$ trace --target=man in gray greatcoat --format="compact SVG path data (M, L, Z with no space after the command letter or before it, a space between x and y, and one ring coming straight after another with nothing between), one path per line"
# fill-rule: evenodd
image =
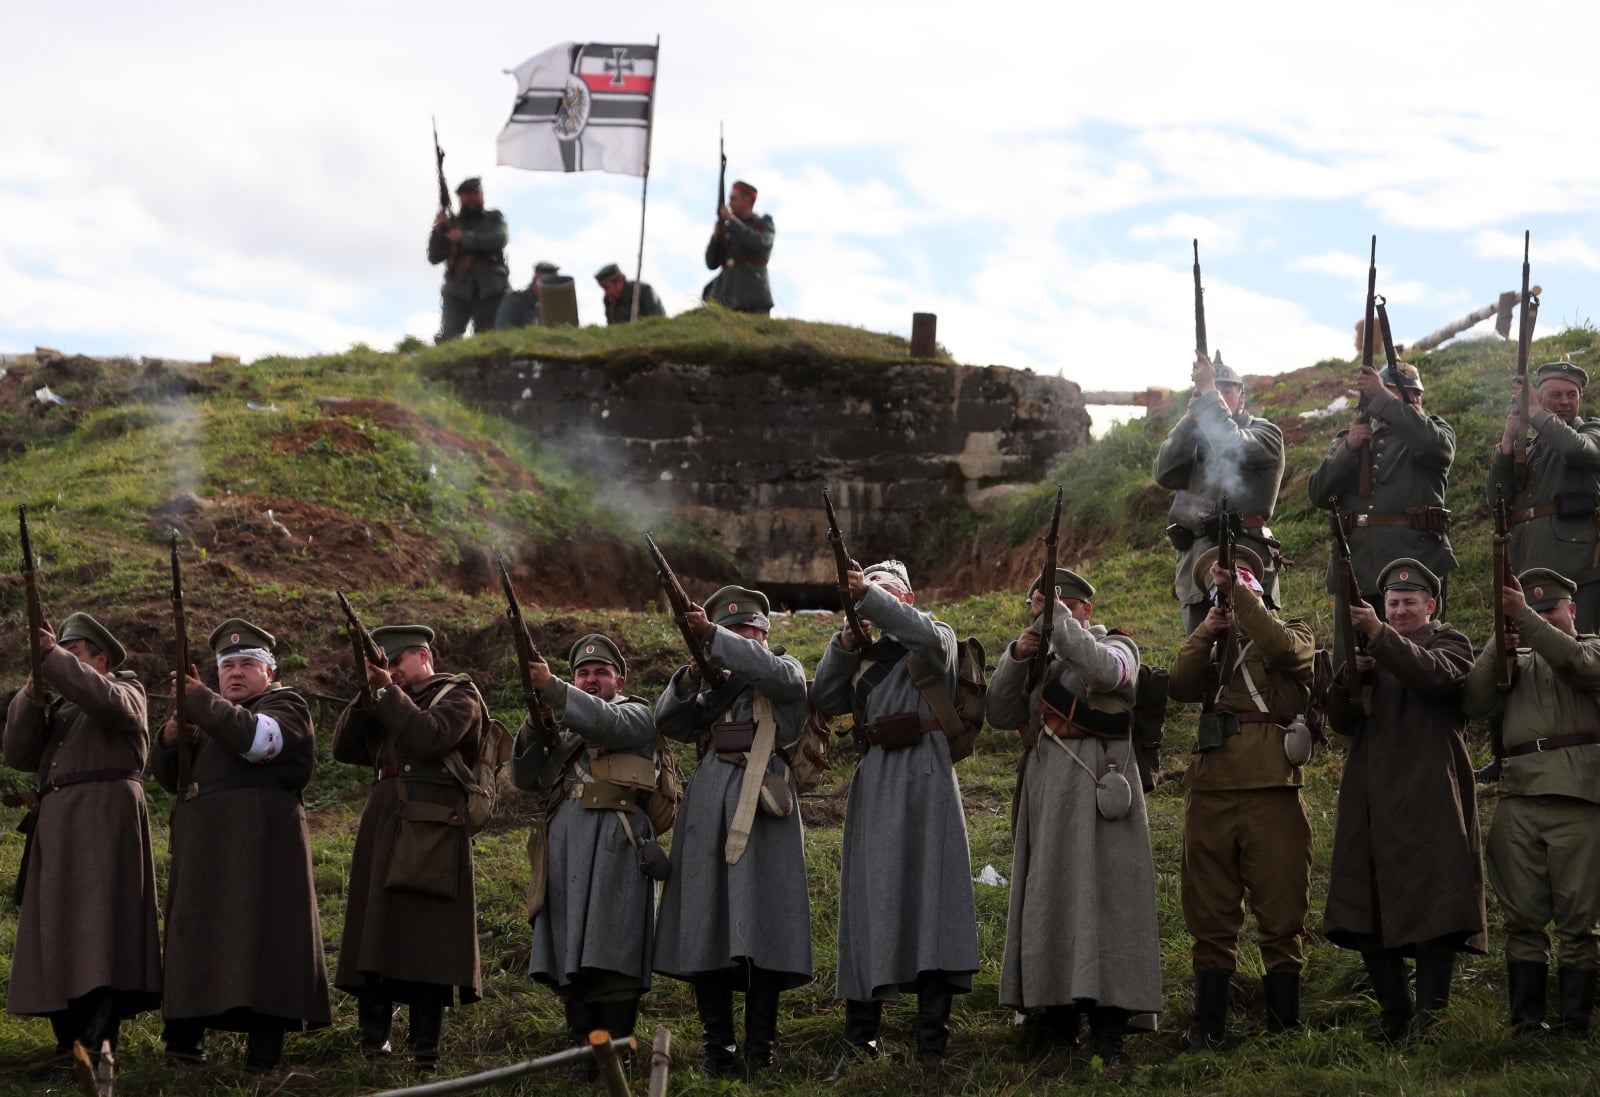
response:
M768 648L769 602L764 593L728 585L686 615L712 669L727 672L720 682L703 683L696 663L679 668L657 703L657 725L665 736L699 745L701 761L683 799L672 849L672 870L662 899L656 943L655 971L692 982L704 1034L704 1071L729 1078L741 1074L734 1033L733 992L745 991L745 1077L750 1081L773 1064L780 991L808 983L813 975L806 869L797 790L786 759L799 742L808 717L806 680L799 660Z
M441 211L436 216L428 243L428 263L446 266L441 292L441 328L434 341L441 343L462 336L470 323L476 334L494 329L499 306L509 284L509 271L503 256L509 233L502 213L485 208L480 178L465 179L457 188L461 211L453 217Z
M999 658L987 697L987 718L993 726L1021 731L1023 746L1014 810L1014 856L1000 1003L1028 1015L1026 1045L1030 1055L1075 1045L1079 1016L1087 1012L1094 1052L1109 1066L1123 1060L1122 1037L1134 1016L1157 1014L1161 1007L1160 952L1153 864L1141 781L1133 751L1132 716L1140 657L1136 644L1125 633L1090 623L1094 587L1068 569L1056 569L1050 655L1040 684L1029 684L1029 669L1040 646L1046 597L1036 579L1028 595L1032 622ZM1153 1017L1140 1016L1139 1027L1153 1029ZM1106 798L1119 792L1127 798L1113 805Z
M655 787L657 766L654 717L646 700L623 694L628 666L615 643L601 634L580 637L568 654L573 682L561 682L543 661L529 664L531 682L561 732L553 750L542 746L529 723L520 728L512 758L512 778L519 787L547 795L557 805L545 828L544 870L548 881L535 879L533 893L543 899L532 915L531 978L552 987L563 1001L569 1040L584 1045L592 1029L605 1029L615 1037L633 1034L641 995L649 989L655 885L643 870L646 849L660 857L642 799ZM591 1080L597 1073L592 1060L573 1068L573 1080Z
M595 277L603 292L603 303L608 326L629 323L633 318L633 298L637 287L639 301L638 318L665 316L665 311L653 287L647 283L629 281L616 263L610 263L598 271Z
M736 311L768 315L774 306L767 269L775 237L775 226L771 215L753 213L757 190L748 183L737 181L730 188L727 203L719 211L719 217L706 250L706 268L720 271L703 290L703 299Z
M184 732L174 714L165 723L151 767L161 785L179 797L174 811L172 861L167 897L164 1037L169 1055L199 1059L207 1028L247 1033L246 1071L270 1071L280 1061L285 1031L327 1027L331 1022L325 961L306 818L300 795L313 775L316 757L312 716L307 700L278 682L274 637L251 623L235 618L224 621L208 638L218 665L218 692L205 687L197 670L187 667ZM180 752L192 751L191 785L178 790Z
M914 595L904 565L892 560L848 573L847 582L868 636L858 636L848 627L834 636L821 657L813 687L813 706L824 715L855 714L857 746L865 751L850 783L843 834L837 995L845 1000L845 1052L831 1078L838 1080L857 1058L878 1058L883 1003L906 991L918 993L917 1057L922 1060L941 1058L947 1045L953 994L969 992L979 963L971 867L964 811L947 740L933 709L912 678L912 660L954 696L958 661L957 639L951 627L914 608Z

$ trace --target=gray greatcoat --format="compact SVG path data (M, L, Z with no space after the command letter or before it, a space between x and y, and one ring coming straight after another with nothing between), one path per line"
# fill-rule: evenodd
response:
M409 1002L409 983L458 988L462 1005L478 1000L481 990L472 849L465 824L447 854L456 858L457 896L452 899L384 887L398 826L401 781L408 798L449 806L466 818L466 792L442 765L446 755L459 747L469 768L476 765L483 727L483 711L469 678L440 673L404 690L391 685L382 700L367 703L359 698L343 711L335 728L333 755L337 761L373 767L379 777L370 790L351 858L348 899L335 986L353 994L382 980L391 1000ZM452 680L459 683L430 708L431 701Z
M236 704L205 687L187 693L186 720L203 731L192 760L191 779L199 793L176 806L166 918L166 979L162 1013L169 1019L216 1019L229 1010L242 1009L285 1020L294 1028L325 1026L331 1022L326 969L307 825L300 795L312 776L316 755L311 711L305 699L290 689L275 686ZM177 790L179 750L158 741L151 763L155 777L170 793ZM243 755L256 752L261 717L275 721L283 740L280 752L251 762Z
M938 973L951 990L966 992L979 965L973 884L963 803L945 735L937 728L922 735L917 745L890 751L873 746L861 759L850 782L843 836L837 996L854 1001L892 999L902 990L915 990L921 973ZM885 639L898 643L928 665L945 668L945 688L955 694L958 643L952 629L873 585L859 603L859 613L879 627L885 636L872 646L880 653ZM824 715L851 713L853 688L867 660L861 650L846 650L835 635L819 663L813 687L812 704ZM870 721L894 713L916 713L925 723L936 719L901 659L868 695L865 714Z
M533 920L529 975L562 991L573 987L590 999L637 995L650 987L654 882L641 872L636 853L616 810L585 809L580 802L564 798L548 820L548 883L545 903ZM563 777L562 788L569 789L591 772L589 750L629 754L656 761L654 715L642 698L620 696L608 702L554 678L540 693L561 729L558 751L580 737L589 747L577 750ZM548 756L526 725L519 732L512 759L512 778L520 788L538 790L538 775ZM653 836L646 812L629 812L629 825L640 842Z
M656 943L655 971L685 980L745 963L782 975L784 989L802 985L813 978L810 919L802 824L798 807L785 819L757 809L744 853L736 864L727 864L724 851L747 769L710 751L702 759L684 795L674 833L671 874L662 899ZM776 750L791 751L799 741L809 713L803 666L792 656L780 655L723 627L715 627L706 649L711 666L726 668L744 685L714 712L707 706L713 691L692 692L687 684L689 667L680 668L657 703L657 724L664 736L691 743L713 722L754 720L754 696L759 692L772 702ZM792 796L798 795L791 772L775 751L766 768L767 780L787 780Z
M1047 734L1021 757L1014 824L1014 859L999 1003L1025 1012L1085 1000L1137 1014L1156 1014L1161 1008L1160 938L1146 808L1131 739L1072 738L1061 740ZM1096 625L1085 629L1059 603L1055 610L1048 675L1101 712L1132 712L1140 654L1131 638ZM997 664L987 699L987 718L996 728L1023 728L1039 704L1041 689L1026 692L1027 662L1016 658L1012 646ZM1102 778L1114 761L1132 788L1132 806L1123 818L1109 822L1097 812L1095 779L1067 754L1066 747ZM1154 1028L1148 1018L1135 1027Z
M14 769L36 772L43 791L52 779L98 771L125 771L129 776L72 784L43 793L29 857L11 964L7 1011L17 1014L42 1015L66 1009L69 1001L106 985L114 988L119 1016L128 1017L159 1005L162 984L156 881L144 790L140 779L149 747L144 688L133 677L102 676L59 645L43 657L43 680L58 696L49 730L25 690L17 692L9 706L3 740L4 761Z
M703 299L737 311L768 313L773 306L767 267L775 238L775 225L770 215L753 215L747 219L730 218L722 223L723 233L720 240L715 234L708 243L705 259L707 268L720 271L704 289Z
M1473 661L1471 644L1460 631L1434 621L1406 638L1387 624L1369 643L1368 652L1376 661L1371 717L1363 717L1338 684L1330 693L1330 721L1335 730L1353 729L1340 787L1323 934L1337 945L1365 950L1410 949L1422 942L1444 941L1465 952L1486 952L1486 912L1473 772L1464 742L1463 689Z

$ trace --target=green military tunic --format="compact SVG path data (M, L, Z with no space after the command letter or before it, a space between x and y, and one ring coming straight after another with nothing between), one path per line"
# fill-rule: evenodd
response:
M1600 742L1524 752L1506 758L1501 793L1487 840L1487 873L1505 914L1508 961L1547 964L1550 950L1545 927L1554 922L1561 966L1589 970L1600 968L1600 841ZM1496 658L1490 644L1477 659L1467 680L1464 708L1470 718L1502 715L1507 750L1557 736L1600 732L1600 635L1567 636L1528 607L1517 616L1516 627L1527 648L1518 650L1513 690L1503 695L1495 687Z
M446 266L441 292L441 341L463 335L470 321L475 332L491 331L496 325L499 304L509 285L509 272L503 253L508 240L508 229L504 218L498 210L483 209L463 212L430 233L428 244L429 264ZM451 226L462 230L462 238L453 250L445 234Z
M628 323L632 321L632 303L635 284L639 289L639 317L664 316L665 311L653 288L647 283L630 281L625 282L621 296L615 300L608 297L604 299L605 314L608 325Z
M1537 435L1528 447L1526 484L1519 491L1513 483L1513 457L1496 449L1491 453L1488 481L1489 502L1493 505L1502 492L1515 518L1517 512L1553 504L1560 498L1571 518L1549 514L1514 523L1511 528L1510 560L1515 572L1537 567L1553 569L1578 584L1576 626L1580 633L1600 632L1600 522L1594 507L1600 488L1600 419L1575 418L1570 425L1544 409L1529 419Z
M1458 566L1445 528L1444 495L1455 446L1454 430L1441 417L1426 415L1418 405L1405 403L1383 390L1371 396L1367 412L1374 430L1370 448L1371 495L1359 494L1359 455L1346 447L1347 430L1340 432L1308 483L1310 502L1325 509L1334 496L1337 508L1353 515L1347 534L1360 595L1382 609L1376 586L1379 572L1393 560L1412 557L1441 578ZM1337 590L1332 551L1326 585L1330 593Z
M733 217L724 222L721 239L714 235L708 244L705 259L707 268L721 271L704 289L703 299L737 311L768 314L774 305L769 283L767 267L775 237L775 225L770 215L761 214L742 220Z

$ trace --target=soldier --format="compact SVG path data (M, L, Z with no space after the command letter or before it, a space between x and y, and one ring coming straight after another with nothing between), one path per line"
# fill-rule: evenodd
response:
M1161 1007L1160 956L1153 864L1142 788L1133 752L1132 717L1140 655L1127 634L1090 623L1094 587L1068 569L1056 570L1049 660L1041 685L1028 683L1029 669L1040 644L1045 595L1036 579L1028 595L1033 620L998 661L986 702L989 723L1024 733L1014 814L1015 847L1000 1002L1027 1015L1025 1048L1028 1055L1075 1047L1079 1016L1087 1012L1094 1053L1110 1066L1123 1060L1123 1035L1134 1016L1158 1014ZM1139 1028L1154 1029L1154 1017L1140 1016Z
M539 325L539 281L541 277L556 275L560 272L557 265L547 261L541 261L535 264L533 277L526 289L507 292L500 301L493 326L495 330L507 330Z
M1350 608L1354 628L1368 637L1368 655L1355 655L1355 671L1373 675L1369 715L1352 698L1349 665L1340 668L1330 698L1330 723L1350 740L1341 782L1323 934L1338 946L1360 950L1382 1013L1378 1036L1392 1042L1436 1024L1447 1003L1456 952L1486 952L1486 920L1477 815L1459 702L1472 659L1471 645L1462 633L1434 620L1441 580L1417 560L1400 558L1385 566L1376 581L1384 596L1386 622L1364 602ZM1416 959L1416 1011L1403 959Z
M1423 386L1415 366L1402 362L1378 372L1364 365L1354 382L1367 406L1351 427L1339 433L1309 482L1310 502L1326 510L1332 498L1346 532L1359 593L1383 617L1383 599L1378 596L1378 571L1390 561L1402 557L1417 559L1439 578L1439 617L1443 616L1448 573L1458 566L1447 535L1451 513L1442 506L1455 446L1454 430L1442 418L1425 414L1421 401ZM1330 593L1337 589L1332 552L1326 586ZM1334 662L1341 663L1344 653L1335 650Z
M469 770L476 765L486 721L485 705L468 675L435 672L432 629L417 624L372 629L371 636L386 655L383 664L368 664L364 691L343 711L335 728L333 755L337 761L373 767L374 780L360 824L349 870L350 885L335 986L357 996L361 1051L371 1059L388 1055L393 1004L400 1001L410 1006L410 1045L419 1068L431 1071L438 1061L444 1007L472 1003L481 996L472 850L467 822L466 791L446 765L446 756L457 752Z
M1273 513L1285 465L1282 433L1274 423L1245 412L1244 382L1236 371L1223 363L1219 350L1212 360L1198 353L1192 372L1194 388L1187 411L1164 440L1155 459L1153 473L1159 486L1177 491L1169 513L1168 535L1179 552L1173 589L1183 608L1184 634L1191 634L1208 615L1205 586L1195 586L1193 562L1216 543L1221 499L1226 495L1229 512L1237 517L1236 542L1251 549L1267 568L1259 578L1268 596L1276 603L1278 544L1267 525Z
M574 643L569 655L573 684L560 682L543 661L529 664L531 682L561 730L555 750L541 747L528 723L519 731L511 762L516 785L543 793L559 805L548 823L544 865L535 864L534 893L544 900L532 914L533 937L529 976L552 987L563 1000L570 1041L585 1045L592 1029L605 1029L615 1037L633 1034L641 995L649 988L655 886L645 869L666 866L643 806L657 776L654 718L646 700L622 694L628 669L618 647L606 636L590 633ZM591 1058L572 1069L572 1080L591 1080L599 1075Z
M627 280L617 264L612 263L602 267L595 277L602 289L607 325L629 323L632 319L632 306L635 284ZM638 282L639 304L638 317L664 316L665 312L653 288L648 283Z
M1508 584L1503 593L1507 645L1517 649L1512 691L1501 694L1495 684L1500 650L1492 639L1475 662L1467 681L1464 708L1470 718L1502 714L1506 749L1505 778L1487 841L1487 873L1505 916L1510 1021L1520 1035L1548 1031L1544 1022L1549 964L1548 924L1553 923L1559 946L1558 988L1561 1031L1577 1038L1587 1034L1596 996L1596 969L1600 967L1600 844L1594 840L1600 821L1600 636L1579 634L1575 625L1578 584L1549 569L1529 569Z
M704 288L703 299L737 311L769 315L773 305L767 268L775 236L775 225L770 215L756 215L753 210L758 191L747 183L739 181L732 184L727 203L719 210L719 218L706 251L706 267L720 272Z
M279 1064L285 1031L325 1027L331 1023L325 963L307 825L301 796L313 773L316 755L311 710L305 699L276 680L275 637L247 621L231 617L208 637L218 665L219 691L207 689L192 666L186 676L185 731L181 734L175 710L164 725L151 766L161 786L177 795L166 918L165 1041L169 1056L200 1059L207 1027L247 1033L246 1071L265 1072ZM191 786L178 789L179 751L192 750Z
M145 690L130 672L117 671L126 659L125 649L108 630L87 614L75 612L64 621L58 637L47 624L37 632L44 682L30 678L8 707L3 740L4 763L14 769L37 772L39 791L30 804L36 814L11 962L7 1009L12 1014L49 1017L59 1052L79 1041L93 1057L107 1041L115 1050L121 1020L160 1006L162 979L154 865L142 779L149 744ZM45 689L57 692L46 717L36 700Z
M1503 437L1491 454L1487 493L1492 506L1503 495L1510 512L1511 536L1510 559L1513 569L1549 568L1576 581L1576 631L1585 635L1600 632L1600 513L1595 507L1600 494L1600 419L1584 419L1578 414L1588 373L1568 361L1552 362L1537 368L1536 387L1529 390L1529 423L1535 435L1528 447L1525 483L1516 484L1512 452L1518 422L1515 410L1508 416ZM1514 379L1513 399L1519 390Z
M672 849L672 870L662 899L654 970L692 983L704 1034L704 1071L711 1075L752 1079L773 1065L780 991L808 983L813 977L806 869L797 789L786 761L799 742L809 714L805 674L797 658L768 650L769 602L764 593L728 585L707 599L707 609L691 605L686 619L712 667L729 673L719 684L702 684L696 663L678 669L657 703L657 724L665 736L699 745L701 761L684 796ZM733 993L745 991L745 1060L741 1070L734 1033Z
M858 748L865 752L850 782L843 834L836 994L845 1000L845 1051L829 1080L838 1081L857 1058L877 1059L883 1004L905 990L918 993L917 1059L934 1061L946 1051L953 994L969 992L979 963L974 898L964 811L945 732L912 674L932 680L927 688L955 692L958 657L957 640L951 627L913 608L914 596L904 564L893 560L847 572L847 584L869 636L857 636L849 627L834 636L821 657L813 687L813 706L824 715L855 713ZM874 625L883 631L875 641L870 634Z
M1197 746L1187 765L1181 892L1185 922L1194 940L1195 1008L1188 1043L1195 1050L1217 1047L1225 1037L1227 1005L1247 903L1256 920L1264 969L1263 988L1269 1032L1297 1026L1313 848L1310 823L1300 791L1311 738L1304 721L1309 708L1316 640L1304 619L1280 621L1256 576L1262 562L1247 547L1235 546L1237 576L1218 565L1215 547L1195 561L1193 580L1226 596L1228 609L1213 605L1201 625L1188 637L1170 668L1169 694L1174 700L1205 703ZM1226 671L1218 665L1226 645L1218 641L1235 628L1236 653Z
M508 287L509 273L503 253L508 240L508 229L500 211L484 209L481 181L475 177L464 180L457 188L461 209L453 218L442 211L436 215L428 243L429 264L445 264L445 276L441 291L441 327L435 341L441 343L463 335L470 321L475 334L494 329L500 302Z

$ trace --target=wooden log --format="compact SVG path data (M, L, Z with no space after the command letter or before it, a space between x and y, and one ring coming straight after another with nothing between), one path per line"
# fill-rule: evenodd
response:
M658 1027L655 1033L650 1058L650 1075L648 1093L649 1097L666 1097L670 1064L671 1034L665 1027Z

